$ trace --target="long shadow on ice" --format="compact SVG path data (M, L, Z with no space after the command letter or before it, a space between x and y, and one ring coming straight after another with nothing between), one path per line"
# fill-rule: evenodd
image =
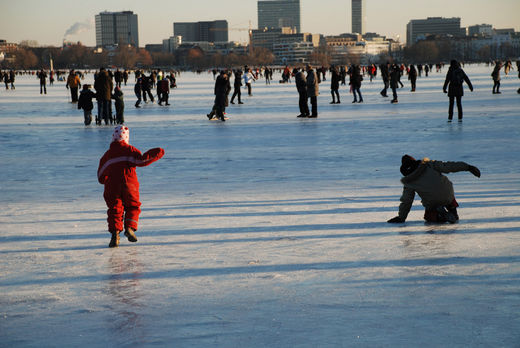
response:
M295 241L318 240L328 239L371 238L394 237L396 234L410 236L414 235L435 234L441 235L456 234L462 235L467 234L492 234L518 232L519 227L506 227L477 229L479 228L465 229L457 225L428 225L422 224L417 226L420 230L410 231L390 231L380 232L379 228L375 232L353 233L345 233L302 235L295 234L289 235L266 237L250 237L223 239L178 240L180 241L147 242L151 237L159 235L166 235L183 236L187 235L184 230L180 231L168 231L144 235L138 247L184 245L214 244L239 243L291 242ZM65 252L87 250L106 250L106 244L99 244L95 245L87 245L60 247L38 247L27 249L8 249L0 250L0 254L34 253L49 252ZM312 231L319 230L313 227L317 225L308 226L302 225L300 229L293 231L295 232ZM264 228L254 232L282 232L287 230L275 231L268 228ZM209 229L206 234L211 234L220 233ZM107 239L107 235L103 235L103 239ZM357 230L360 228L353 228Z
M327 262L269 265L253 265L229 267L176 269L161 271L143 272L140 279L157 279L226 276L234 275L272 273L286 273L306 271L326 271L356 269L367 269L397 267L412 267L434 266L438 267L449 266L465 266L506 264L515 265L520 263L520 256L489 256L485 257L458 257L436 258L377 260L351 261ZM24 280L1 281L0 286L13 286L46 285L54 284L109 281L112 277L108 275L88 275L86 276L70 276L39 279L35 278ZM132 272L125 274L120 274L120 279L131 278L135 276Z

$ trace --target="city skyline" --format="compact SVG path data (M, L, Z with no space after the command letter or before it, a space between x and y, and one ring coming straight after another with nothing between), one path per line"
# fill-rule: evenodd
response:
M2 0L3 19L0 23L0 38L15 43L25 40L35 40L41 45L61 46L63 40L75 42L79 41L88 46L95 46L96 42L94 19L96 14L105 11L117 12L122 11L132 11L139 16L139 37L140 45L159 43L173 34L172 27L173 22L193 22L226 19L230 27L229 40L247 43L247 32L232 29L243 29L248 27L257 28L257 0L223 0L218 2L202 0L186 3L179 0L159 1L152 7L137 1L114 0L109 3L93 0L89 2L89 7L78 12L77 5L64 0L49 0L45 2L34 0L20 0L7 4ZM516 0L502 0L491 2L484 0L460 0L456 2L445 0L438 0L433 5L431 1L415 1L395 0L391 2L380 0L366 0L366 32L375 32L406 43L406 26L410 20L431 17L460 17L462 27L485 23L497 28L512 28L520 32L520 2ZM334 35L351 32L351 1L323 0L319 2L308 0L301 0L301 31L329 35ZM199 14L201 8L205 8L204 12Z

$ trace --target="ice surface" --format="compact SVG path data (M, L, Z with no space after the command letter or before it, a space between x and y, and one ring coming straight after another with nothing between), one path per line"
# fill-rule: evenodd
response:
M229 122L208 122L206 116L213 103L213 76L185 73L178 77L179 88L172 92L170 108L149 104L135 110L132 86L123 87L131 143L143 151L159 145L167 150L164 158L151 166L138 169L143 207L136 245L123 240L119 249L107 249L106 208L96 176L98 160L108 147L113 127L83 126L81 113L70 101L63 82L48 88L48 95L40 96L36 77L17 77L15 91L0 89L0 227L0 347L76 346L101 347L169 346L174 347L409 347L478 346L511 347L520 345L520 97L515 91L520 85L516 70L502 79L502 95L492 95L491 66L465 66L476 91L463 96L464 122L447 124L447 98L442 92L444 73L419 78L416 93L410 93L407 80L395 106L379 95L381 79L363 82L364 104L354 104L346 86L341 87L342 105L330 105L330 80L320 84L319 119L296 119L298 97L294 84L266 86L261 79L254 84L252 97L244 96L245 104L228 107ZM455 188L461 221L454 225L426 225L422 219L423 209L417 199L406 224L391 225L384 222L396 214L401 191L399 167L402 154L444 160L463 160L482 169L480 180L467 173L449 174ZM91 73L84 81L92 83Z

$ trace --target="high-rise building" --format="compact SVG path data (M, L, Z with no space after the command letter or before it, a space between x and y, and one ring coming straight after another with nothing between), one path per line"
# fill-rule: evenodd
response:
M258 0L258 29L263 30L261 29L285 28L283 27L295 28L297 33L301 33L301 21L300 0Z
M366 30L365 22L366 14L366 0L352 0L351 5L352 9L352 33L364 34Z
M428 17L427 19L411 20L407 25L407 45L409 46L414 44L418 41L424 39L430 35L449 35L457 37L465 36L466 32L465 28L461 28L461 19L457 17L450 18L436 17Z
M138 21L137 14L135 14L131 11L125 11L121 12L102 12L95 16L96 32L96 45L99 47L122 44L129 44L139 48L138 31Z
M217 21L194 22L176 22L173 24L174 36L181 36L183 42L228 42L228 22L225 20L215 20Z

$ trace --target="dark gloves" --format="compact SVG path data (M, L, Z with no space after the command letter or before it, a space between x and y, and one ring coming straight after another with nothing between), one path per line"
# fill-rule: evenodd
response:
M442 92L447 93L447 90L445 89L442 90L444 91Z
M395 217L387 221L389 223L402 223L405 221L403 220L398 216Z
M480 178L481 174L479 169L477 167L469 165L469 167L468 171L472 173L475 176Z

